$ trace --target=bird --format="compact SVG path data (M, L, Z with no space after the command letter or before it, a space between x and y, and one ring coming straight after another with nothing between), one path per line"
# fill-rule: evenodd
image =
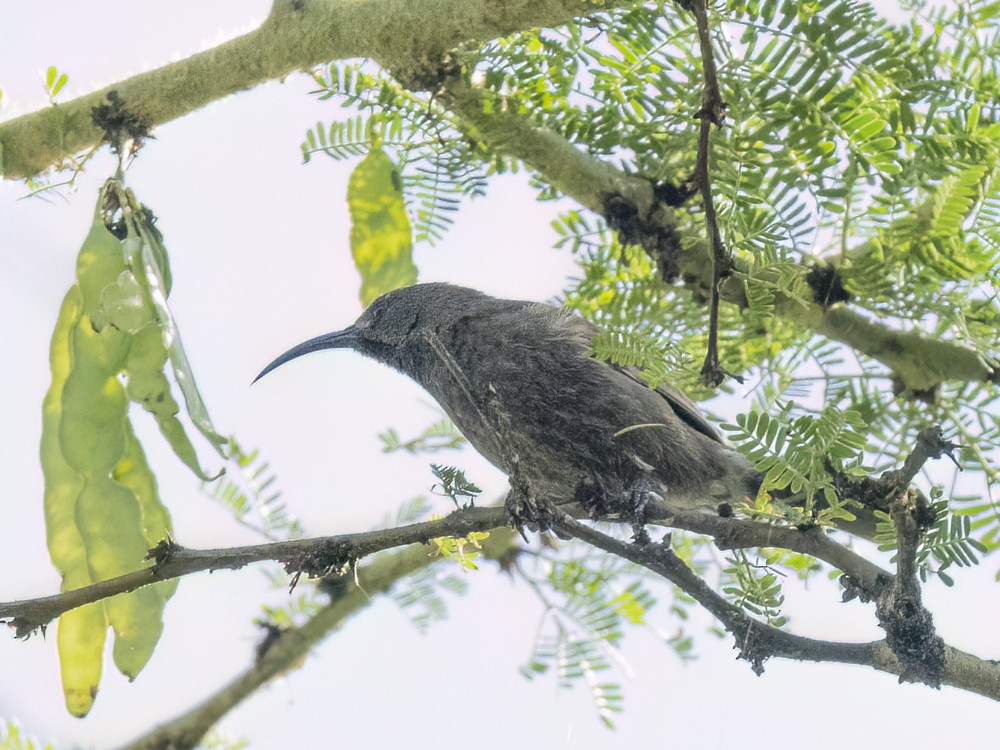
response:
M642 529L642 511L651 498L663 501L669 507L718 513L725 506L756 495L763 478L746 457L729 446L688 397L669 383L650 388L637 369L594 357L592 342L601 329L568 309L545 303L497 298L463 286L434 282L399 288L378 297L348 328L314 337L281 354L263 369L254 382L293 359L321 350L347 348L391 367L414 380L428 392L477 451L509 476L510 489L505 502L509 519L517 529L546 527L550 519L545 508L578 501L597 515L618 513L632 520L634 529Z

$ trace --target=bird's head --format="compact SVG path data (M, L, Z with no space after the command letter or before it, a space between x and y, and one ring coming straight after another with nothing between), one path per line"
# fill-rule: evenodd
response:
M451 324L477 303L491 298L475 290L443 283L428 283L397 289L379 297L364 311L354 324L342 330L321 335L297 345L278 357L263 369L254 382L281 365L300 356L323 349L350 348L384 363L396 365L403 350L412 341Z

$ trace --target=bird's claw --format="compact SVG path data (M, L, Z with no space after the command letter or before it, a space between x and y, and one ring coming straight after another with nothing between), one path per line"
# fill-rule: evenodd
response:
M633 540L638 544L649 544L650 538L645 529L647 507L651 500L663 500L656 490L660 487L659 482L647 474L643 474L629 486L623 488L621 484L616 482L608 482L598 477L583 477L576 486L574 498L590 515L595 520L607 519L613 516L631 524L633 531Z
M593 520L599 520L619 513L620 509L614 506L612 499L616 493L609 490L596 476L583 476L576 486L574 493L574 500L587 512Z
M624 500L625 514L632 526L634 542L639 545L647 545L652 541L645 527L647 507L652 499L663 499L653 488L658 488L658 482L654 481L647 473L637 479L624 493Z
M543 532L551 530L556 520L556 516L553 512L549 503L545 501L539 501L524 482L512 480L510 488L505 501L505 512L507 523L519 533L527 543L526 529L533 532Z

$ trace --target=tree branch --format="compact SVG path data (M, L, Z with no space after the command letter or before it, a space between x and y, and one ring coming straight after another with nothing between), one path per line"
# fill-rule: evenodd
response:
M31 177L101 142L103 134L91 121L91 109L105 101L108 92L115 89L125 104L149 118L153 126L163 124L232 94L333 60L369 56L404 80L417 81L439 70L443 54L463 43L481 42L539 26L556 26L603 10L638 5L637 0L532 0L370 0L346 2L339 0L275 0L269 17L258 29L194 56L133 77L78 98L0 124L0 175L9 179Z
M944 382L982 382L995 381L1000 371L990 364L976 351L960 343L931 337L914 330L900 331L870 319L840 304L827 308L815 303L804 303L777 293L776 297L775 314L809 328L830 339L846 345L888 367L902 382L907 389L914 391L927 391ZM724 290L724 298L734 301L729 295L737 295L743 299L743 288L735 278L724 286L740 285L739 289Z
M437 67L444 52L462 43L482 41L536 26L554 26L593 12L637 5L634 1L539 0L530 4L513 0L369 0L347 3L330 0L276 0L270 16L259 29L192 57L131 78L66 103L0 123L0 175L12 179L32 176L100 143L103 134L91 123L91 111L114 89L128 106L146 115L154 126L168 122L220 98L325 62L355 56L371 56L405 80L418 81L431 63ZM442 100L490 145L523 161L566 195L604 216L608 199L619 195L635 208L643 228L665 239L679 274L708 290L711 282L704 241L681 243L672 210L656 199L650 181L627 174L573 146L558 134L535 126L495 100L492 113L484 109L485 93L449 82ZM829 309L776 293L776 313L885 364L911 390L927 390L944 381L985 381L999 377L996 369L964 345L888 328L838 304ZM722 299L739 306L746 303L742 280L731 276L720 288Z
M312 647L372 602L372 595L388 591L395 582L434 562L422 548L414 547L377 560L361 569L358 576L365 591L358 589L350 575L344 579L344 588L334 595L333 600L303 626L284 631L258 661L192 710L126 745L121 750L149 750L166 746L180 750L194 747L214 723L265 683L301 663ZM769 628L751 619L713 591L671 554L658 561L659 555L609 537L571 519L561 519L562 527L573 536L650 569L688 591L687 585L699 593L699 601L712 611L721 614L720 620L737 629L735 636L758 654L764 653L800 660L826 660L868 665L885 672L899 674L903 668L884 642L853 644L835 643L806 638ZM948 684L1000 700L1000 666L946 646L947 668L944 681ZM509 529L492 535L483 545L484 555L491 559L501 558L516 548L516 536ZM642 555L650 555L649 566L642 561ZM485 509L502 515L502 508Z
M646 234L659 236L662 245L651 251L650 243L642 244L654 257L666 251L685 283L710 291L712 282L711 265L704 261L710 249L704 239L682 243L674 211L655 197L652 183L644 178L628 174L574 146L557 133L535 126L525 117L507 108L504 99L461 80L448 80L438 100L468 125L468 133L499 151L515 157L540 174L559 191L606 218L609 198L619 196L636 210L635 220ZM876 322L840 304L828 307L775 291L775 313L885 364L910 390L927 390L944 381L986 382L997 377L997 372L979 353L959 343L937 339L914 331L904 332ZM744 281L734 274L721 283L721 299L743 307L747 304ZM738 259L733 259L733 270L744 274L747 269Z
M843 643L818 640L792 634L769 626L751 618L712 589L686 566L667 546L660 544L636 545L617 540L577 521L570 516L557 510L556 527L562 532L644 567L674 583L719 619L735 639L741 657L749 661L755 672L761 674L765 660L774 656L804 661L826 661L869 666L877 670L906 677L908 666L899 660L885 641L862 643ZM940 681L1000 701L1000 663L981 659L944 645Z
M67 611L157 582L207 570L238 569L255 562L274 561L282 563L289 573L305 573L312 577L324 576L344 569L370 554L399 546L428 543L433 538L445 536L462 537L474 531L495 530L505 525L503 510L498 508L469 508L454 512L442 519L382 530L316 538L285 541L224 549L197 550L182 547L171 542L161 542L149 555L158 561L150 567L64 593L35 599L0 603L0 621L7 618L18 637L26 636Z
M763 662L774 655L802 660L863 664L871 664L873 643L863 644L848 644L817 640L794 635L759 622L725 599L700 578L670 549L669 544L627 544L581 523L562 511L556 511L557 519L553 528L650 570L672 582L714 615L735 638L742 658L750 662L756 674L763 673Z
M123 746L121 750L158 750L165 748L184 750L195 747L209 729L227 713L269 681L300 665L313 647L355 615L370 606L375 595L388 592L398 581L440 560L431 556L423 547L413 547L376 560L357 571L357 584L351 575L342 578L343 586L331 595L331 601L301 626L281 631L275 640L255 663L188 712ZM483 555L488 559L501 560L518 549L516 537L510 529L500 529L483 542Z
M223 549L196 550L165 542L150 553L158 561L150 567L74 590L36 599L0 603L0 621L7 619L18 637L26 636L69 610L161 581L207 570L238 569L255 562L274 561L284 564L287 572L321 576L342 568L376 552L411 544L426 544L430 539L446 536L464 536L474 531L495 531L506 525L505 509L498 507L473 507L454 512L442 519L382 530ZM853 587L867 599L873 599L891 574L835 541L819 528L804 531L735 518L724 518L694 511L676 511L650 503L647 522L713 536L720 549L756 547L777 547L811 555L834 566L849 576ZM588 518L588 512L580 506L565 506L575 517Z
M603 216L608 196L620 196L634 205L642 216L648 216L661 209L663 226L673 226L673 212L657 203L651 182L643 177L627 174L604 161L590 155L555 132L535 125L525 117L508 109L505 99L472 84L462 76L447 79L436 100L460 118L467 134L502 152L515 157L543 175L552 186L590 210Z
M711 274L710 315L706 356L701 371L702 380L707 386L716 387L723 382L727 374L720 365L718 347L718 327L720 296L719 286L722 279L730 274L732 266L731 258L724 245L719 228L711 185L710 168L710 137L713 126L722 127L724 123L726 105L720 92L711 39L705 0L692 0L690 6L695 17L701 55L704 80L701 109L697 116L700 126L695 173L692 181L700 192L705 218ZM743 378L736 376L741 383Z
M504 508L492 507L459 510L442 519L386 530L219 550L165 549L166 559L153 567L75 591L37 600L0 604L0 617L27 617L39 623L79 605L192 571L237 568L252 562L274 559L285 564L288 570L319 574L351 564L365 554L448 535L464 535L475 530L492 530L483 547L485 556L495 560L516 547L513 531L503 527ZM264 683L298 664L317 642L370 602L368 594L386 591L395 581L435 561L423 546L415 546L362 567L358 575L367 594L359 592L349 574L332 602L302 627L282 632L260 660L193 710L126 746L130 750L163 746L168 739L177 748L192 747L218 719ZM732 631L744 655L758 669L770 655L805 660L866 664L893 674L904 674L906 667L885 643L849 644L820 641L783 632L754 621L711 589L672 554L621 542L579 523L559 509L559 530L660 574L690 593ZM721 549L745 547L781 547L812 555L844 570L866 590L883 587L892 575L832 540L822 529L800 530L741 519L716 517L699 512L675 511L666 514L656 507L649 509L658 523L714 536ZM1000 700L1000 666L945 646L942 682ZM584 510L570 506L573 513L585 517Z
M700 512L673 510L666 513L655 506L649 509L651 523L682 529L711 536L720 550L752 548L773 548L786 549L815 557L842 571L852 579L852 583L866 597L873 598L891 578L892 574L831 538L826 531L817 526L802 530L787 526L777 526L739 518L715 516Z
M890 584L876 600L876 612L880 625L886 631L886 642L902 666L900 681L919 681L933 687L939 687L947 668L945 643L934 627L932 615L923 604L917 574L916 554L920 536L924 529L919 522L917 492L909 489L903 489L889 503L890 512L896 527L897 539L896 563L898 572Z
M917 436L917 442L913 450L907 457L900 470L886 472L879 481L891 482L901 489L907 487L911 483L925 463L931 459L936 459L946 455L961 469L960 465L954 455L954 449L961 447L946 439L940 426L935 425L921 430Z
M886 642L903 666L899 680L919 681L938 688L946 668L946 649L944 641L936 632L931 612L923 605L918 576L917 554L921 536L934 522L933 514L926 500L908 485L927 460L947 454L954 460L951 452L956 446L945 439L940 428L935 426L923 430L918 434L917 443L901 469L884 473L875 482L888 497L888 508L896 529L897 545L895 557L897 572L891 582L876 598L876 614L886 633Z

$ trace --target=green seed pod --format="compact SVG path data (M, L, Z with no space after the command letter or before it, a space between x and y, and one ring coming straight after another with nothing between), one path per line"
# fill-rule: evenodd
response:
M101 294L105 287L116 282L121 273L126 267L124 254L121 243L107 228L104 223L103 200L99 199L90 231L85 239L77 260L77 280L83 296L83 312L93 320L103 323L100 312L101 306Z
M65 704L70 714L79 718L86 716L94 703L102 675L104 646L108 625L103 604L93 603L65 613L58 620L57 642Z
M89 326L87 316L83 317L70 336L72 368L66 380L62 394L62 417L59 427L60 446L66 461L86 478L107 476L124 453L125 423L127 416L128 400L118 376L120 366L114 366L110 360L123 358L126 348L125 335L110 328L99 334ZM111 357L105 345L113 339L112 345L122 353Z

